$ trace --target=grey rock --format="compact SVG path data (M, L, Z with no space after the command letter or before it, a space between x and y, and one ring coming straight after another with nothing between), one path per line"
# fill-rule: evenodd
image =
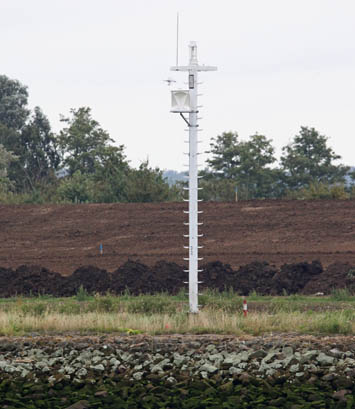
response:
M81 368L76 372L76 376L81 377L85 377L87 375L88 371L87 372L86 368Z
M143 372L136 372L133 374L133 378L138 381L142 379L144 374Z
M293 355L294 353L293 348L289 346L287 346L282 349L282 353L287 357Z
M241 361L240 356L239 358L237 354L231 354L227 356L222 363L223 368L227 368L227 369L232 366L238 365Z
M25 368L23 368L21 372L21 377L25 378L30 372L30 371Z
M55 357L59 357L63 356L63 348L59 348L55 350L53 354L52 352L52 356Z
M216 366L212 365L205 363L207 364L202 365L199 370L201 371L199 372L207 372L211 374L215 373L219 370L218 369Z
M270 351L262 360L262 362L267 363L271 362L275 356L276 357L278 354L278 353L274 351Z
M164 373L163 368L158 364L153 366L152 365L151 372L154 373Z
M77 360L83 361L90 360L92 357L92 353L89 351L85 351L81 353L76 359Z
M314 350L310 350L301 355L300 360L301 363L306 363L311 361L312 360L318 355L318 351Z
M173 384L177 382L175 378L171 376L167 378L167 382L171 384Z
M286 368L290 365L293 365L298 363L298 361L293 355L289 355L283 360L281 360L282 365L285 369Z
M121 362L115 358L114 357L109 360L111 361L109 361L112 366L119 366Z
M186 361L186 357L179 355L181 354L175 353L174 352L173 359L174 365L179 367L180 366Z
M101 371L101 372L105 370L104 366L101 364L97 364L99 365L95 365L91 366L91 368L97 371Z
M208 377L208 372L204 371L200 372L200 374L202 378L207 379Z
M99 356L94 356L92 359L93 364L96 364L102 361L102 358Z
M299 371L300 367L299 368L299 364L293 364L295 365L291 365L290 370L291 373L295 373Z
M335 361L335 358L327 355L324 353L322 352L321 351L317 357L317 360L322 366L333 365Z
M220 353L216 353L218 354L213 354L209 356L208 355L208 359L212 362L218 362L218 363L224 360L224 356Z
M74 373L75 373L75 368L72 367L68 365L63 368L65 373L69 374L70 375Z
M9 373L13 373L15 372L20 371L20 369L15 367L11 365L6 365L4 369L5 372Z
M43 361L39 361L35 363L35 368L40 370L46 367L48 367L48 362L44 360Z
M82 400L77 402L74 404L64 409L88 409L90 407L89 402L85 400Z
M332 356L336 358L341 358L344 354L343 352L336 348L331 349L329 352L328 352L330 356Z
M264 358L267 354L264 350L260 349L261 350L256 350L250 353L249 355L249 359L257 359Z
M322 380L327 381L331 381L335 379L336 377L337 376L333 373L329 373L325 375L322 378Z
M228 371L230 375L234 375L236 374L238 375L242 373L244 371L240 368L230 367Z

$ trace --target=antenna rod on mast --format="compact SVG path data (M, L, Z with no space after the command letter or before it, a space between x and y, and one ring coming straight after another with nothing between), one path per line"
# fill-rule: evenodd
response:
M178 66L178 55L179 39L179 11L177 14L177 24L176 41L176 66Z

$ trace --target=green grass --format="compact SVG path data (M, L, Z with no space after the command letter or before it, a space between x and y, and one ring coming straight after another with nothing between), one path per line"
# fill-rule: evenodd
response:
M81 288L76 296L65 298L56 298L43 295L36 297L15 297L7 299L0 299L0 335L21 335L34 332L59 334L71 332L80 333L123 333L132 334L139 333L158 334L171 333L194 334L211 333L245 335L259 335L271 333L294 332L301 334L355 334L355 297L343 291L334 292L331 296L320 297L297 295L277 297L253 295L247 297L249 314L247 318L243 318L242 307L243 298L230 291L219 293L215 291L206 291L198 298L201 305L200 314L192 315L188 314L188 298L183 292L173 296L165 294L132 296L127 292L121 296L115 296L108 294L104 296L91 296Z

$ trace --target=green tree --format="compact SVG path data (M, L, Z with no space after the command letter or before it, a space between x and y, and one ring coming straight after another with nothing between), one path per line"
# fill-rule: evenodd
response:
M232 180L238 189L240 196L245 199L255 198L270 197L274 195L274 185L276 181L277 172L270 167L276 160L274 156L274 149L272 145L272 141L261 135L257 134L253 135L246 141L239 141L238 133L227 132L214 138L211 147L212 158L206 161L210 167L210 174L205 174L210 181L212 178ZM223 188L230 192L230 186L223 183Z
M7 145L11 150L20 159L11 165L9 172L10 177L15 183L18 191L33 191L53 181L55 177L55 172L58 168L60 164L60 157L57 148L57 144L55 136L51 131L50 123L39 107L35 107L32 115L28 122L22 127L21 131L17 132L16 136L7 140Z
M72 175L68 177L64 178L61 181L57 190L57 194L60 200L76 203L94 202L94 197L95 185L93 181L91 176L83 174L78 170Z
M4 132L6 128L10 129L21 130L24 125L25 124L30 112L27 107L28 101L28 94L27 87L22 84L17 80L11 79L4 75L0 75L0 123L3 128L1 132Z
M124 147L123 145L116 147L109 144L115 142L110 137L107 131L103 130L98 122L92 118L91 109L87 107L81 107L77 109L70 109L71 117L62 117L61 120L68 126L61 130L59 136L59 144L63 159L63 164L68 170L71 176L78 171L84 174L93 174L109 160L113 161L111 157L116 156L116 165L119 161L122 165L126 166L125 157L123 153Z
M283 154L281 158L281 167L283 171L285 187L288 189L299 189L304 187L308 187L312 184L319 183L331 184L338 183L344 183L344 178L349 169L348 167L341 165L336 165L333 163L341 158L327 145L328 137L321 135L314 128L302 127L299 134L295 136L293 141L288 145L282 148Z
M129 168L126 158L122 151L123 146L121 150L111 146L105 148L105 155L103 155L100 161L96 162L95 169L96 167L95 173L91 176L96 185L95 189L94 198L95 202L106 202L106 203L126 201L127 195L127 188Z
M40 186L53 180L54 172L59 164L59 157L56 151L55 139L51 131L49 121L38 106L36 107L31 117L28 107L28 94L27 87L23 85L17 80L13 80L3 75L0 75L0 143L9 151L17 155L18 161L12 161L8 170L8 174L15 187L17 192L34 191Z
M8 168L11 162L15 161L17 159L13 154L9 152L0 144L0 193L6 193L9 189L11 185L10 179L8 177Z
M148 160L140 165L138 169L132 169L129 171L127 183L127 194L126 198L128 202L163 202L173 200L177 200L178 196L178 192L175 187L170 188L168 183L163 177L163 172L158 168L150 168Z

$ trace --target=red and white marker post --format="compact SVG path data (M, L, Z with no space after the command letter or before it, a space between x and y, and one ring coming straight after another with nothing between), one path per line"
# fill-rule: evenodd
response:
M247 305L247 301L243 296L243 313L244 317L247 317L248 311Z

